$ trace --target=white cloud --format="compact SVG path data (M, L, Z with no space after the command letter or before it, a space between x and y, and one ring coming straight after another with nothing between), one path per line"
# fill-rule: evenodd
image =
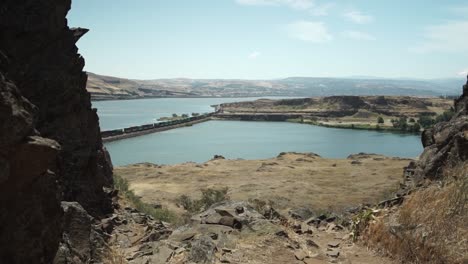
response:
M467 76L468 74L468 68L465 69L457 73L457 75L462 76Z
M296 9L303 10L308 9L315 5L313 0L236 0L237 3L243 5L261 5L278 6L282 6L282 5L290 7Z
M450 7L449 9L453 14L457 15L464 16L468 15L468 6L452 6L454 7Z
M242 5L261 6L285 6L297 10L310 11L311 14L317 16L323 16L328 15L328 10L334 5L330 3L322 4L317 4L315 0L236 0L237 3Z
M258 51L253 51L255 52L250 53L248 56L249 59L256 59L262 54Z
M374 36L365 32L357 31L346 31L342 34L346 37L355 40L359 40L372 41L376 39Z
M333 39L332 35L328 31L326 27L323 22L301 21L297 21L286 25L286 29L291 37L305 41L315 43L320 43L329 41Z
M311 14L315 16L327 16L330 9L334 7L336 5L333 3L327 3L325 4L319 5L315 5L312 9L311 7L310 14Z
M370 15L368 15L356 10L352 10L354 11L349 11L343 14L343 16L353 23L362 24L366 24L370 23L375 19Z
M442 24L430 26L425 28L423 33L424 41L419 45L409 49L412 51L421 53L436 52L468 52L468 21L453 21Z

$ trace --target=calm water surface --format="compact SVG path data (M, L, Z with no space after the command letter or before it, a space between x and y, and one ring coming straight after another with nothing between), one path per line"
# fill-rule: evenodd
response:
M191 161L202 162L209 160L217 153L231 159L239 158L248 159L258 159L275 157L281 152L289 151L304 152L313 152L328 158L344 158L353 153L364 152L411 158L416 157L421 153L422 149L419 136L413 135L361 130L339 129L321 127L303 124L280 122L253 122L231 121L211 121L188 127L180 128L109 143L105 144L111 155L114 165L118 166L141 162L150 162L158 164L173 164Z
M213 112L215 110L210 106L223 103L243 101L252 101L260 98L248 98L157 98L130 100L96 101L92 102L93 107L97 108L100 121L101 130L109 130L158 122L157 119L170 116L174 113L179 115L184 114ZM277 99L284 98L294 98L292 97L263 97L266 98L273 98Z

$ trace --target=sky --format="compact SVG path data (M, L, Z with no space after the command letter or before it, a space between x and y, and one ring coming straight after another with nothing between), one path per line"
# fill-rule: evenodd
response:
M91 29L78 43L79 50L86 60L85 70L100 74L135 79L184 78L261 79L275 79L295 76L312 77L333 77L370 76L392 78L464 78L468 71L468 2L464 0L429 1L425 0L395 0L389 1L361 0L159 0L74 0L68 16L69 26Z

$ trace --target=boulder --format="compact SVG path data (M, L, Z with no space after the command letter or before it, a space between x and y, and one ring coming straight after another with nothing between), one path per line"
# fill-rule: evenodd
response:
M63 221L63 229L64 231L60 248L55 257L54 263L84 263L96 256L93 254L99 246L95 240L98 236L93 228L92 223L93 219L78 202L62 202L62 208L64 212ZM100 241L101 247L104 241Z
M86 33L87 29L69 29L66 17L71 5L71 0L35 0L13 1L0 1L0 224L1 228L0 245L0 263L50 263L64 259L55 256L77 253L77 258L67 259L68 263L78 262L86 253L80 243L76 243L65 228L79 226L74 221L68 222L68 213L62 213L61 201L77 202L84 211L96 218L101 218L112 212L112 201L104 192L103 187L112 187L112 165L107 151L103 148L96 110L91 107L90 95L86 90L87 74L83 72L84 60L78 53L76 42ZM62 209L82 212L74 206L66 206ZM84 220L90 229L93 223ZM76 244L79 248L73 249Z
M207 210L199 214L192 217L192 222L196 223L207 224L214 224L228 226L235 229L242 229L245 224L250 224L255 221L261 220L265 220L265 217L252 208L252 206L245 202L225 201L214 205Z
M420 183L425 179L436 179L440 178L446 169L468 160L468 110L468 95L467 90L468 82L463 88L463 94L455 102L455 109L456 113L450 121L436 124L433 128L425 130L422 135L422 143L425 148L419 159L412 178L416 185Z
M311 218L313 215L314 217L314 212L308 208L296 208L298 209L293 209L289 211L289 215L293 218L299 220L305 220Z
M206 236L202 236L200 239L196 240L191 243L191 248L189 256L189 260L196 263L213 263L215 250L216 247L211 238Z

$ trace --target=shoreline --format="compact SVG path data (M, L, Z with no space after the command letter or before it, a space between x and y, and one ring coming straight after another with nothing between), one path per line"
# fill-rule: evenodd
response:
M327 124L319 122L309 121L304 121L304 122L293 120L287 120L286 122L296 123L301 124L313 125L317 126L330 128L345 129L360 130L364 130L382 132L387 132L401 134L416 135L420 135L421 131L419 132L403 131L396 128L391 127L387 126L383 126L377 127L378 126L373 126L370 124L337 124L335 125L331 124Z
M273 97L292 98L290 99L297 98L307 98L309 97L305 97L286 95L263 95L261 96L224 96L220 97L216 96L164 96L166 97L158 96L150 96L138 97L130 98L126 97L120 98L91 98L91 102L113 101L138 100L145 99L203 99L207 98L211 99L222 98L257 98L261 99L267 97Z
M163 127L149 129L140 131L136 131L113 136L102 137L102 142L106 143L150 134L179 128L183 127L190 126L204 122L213 121L234 121L257 122L284 122L300 124L312 125L321 127L341 129L362 130L381 132L401 134L414 135L420 135L420 132L402 131L398 129L386 126L378 127L366 124L342 124L334 125L311 121L302 121L293 119L277 120L269 120L268 118L262 119L263 116L255 116L260 119L250 120L244 120L240 118L227 118L214 115L209 117L198 120L191 121L178 124L171 125ZM107 132L109 131L103 131L100 133Z
M102 142L105 143L121 140L136 137L159 132L165 131L182 127L191 126L199 123L206 122L211 120L211 117L207 117L202 119L176 124L163 127L155 128L139 131L132 132L119 135L106 137L102 137ZM105 132L107 131L102 131Z

